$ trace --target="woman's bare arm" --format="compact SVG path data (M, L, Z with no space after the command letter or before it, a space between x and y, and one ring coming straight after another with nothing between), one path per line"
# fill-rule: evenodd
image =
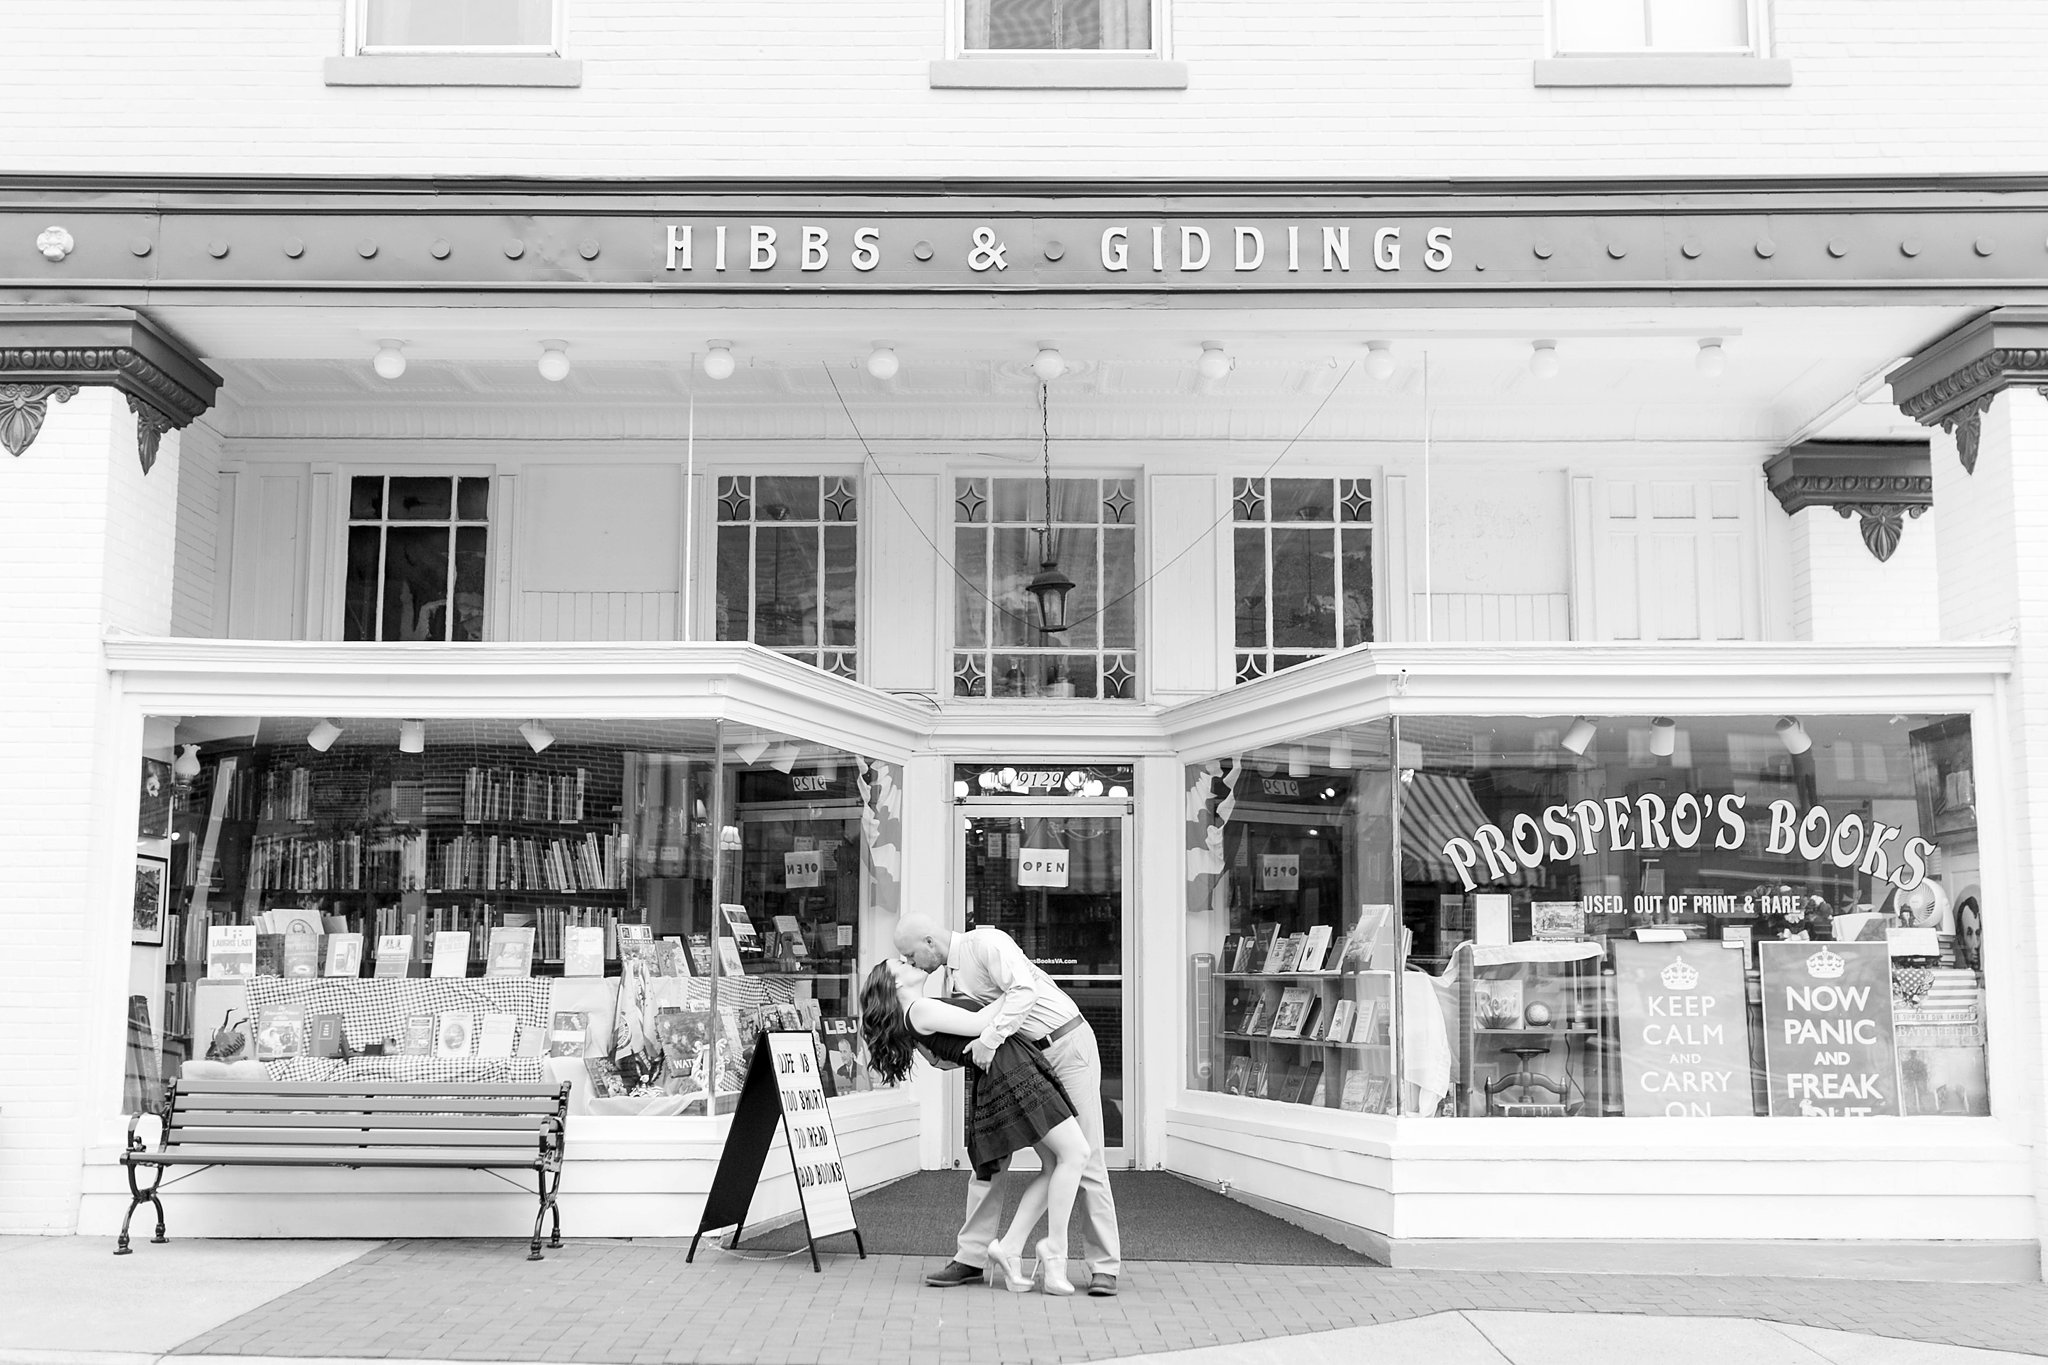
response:
M998 1007L993 1003L971 1012L943 1000L920 998L912 1002L908 1010L911 1027L918 1032L929 1034L941 1033L969 1037L979 1037Z

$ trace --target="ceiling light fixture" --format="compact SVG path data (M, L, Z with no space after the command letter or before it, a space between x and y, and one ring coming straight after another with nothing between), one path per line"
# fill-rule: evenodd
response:
M1722 339L1717 337L1700 339L1694 362L1699 373L1711 378L1720 376L1725 372L1726 360Z
M710 379L721 381L731 377L736 368L731 349L731 342L714 339L708 342L708 349L702 361L702 372Z
M309 747L318 752L327 752L343 732L343 728L324 718L315 723L309 730L306 740Z
M886 381L895 378L900 368L900 361L893 347L887 343L877 341L866 359L866 369L876 379Z
M1597 724L1586 717L1576 717L1560 741L1561 747L1576 755L1584 755L1596 734Z
M1219 341L1203 341L1197 370L1204 380L1218 381L1226 377L1234 367L1233 359L1224 349Z
M378 342L378 348L373 357L373 367L376 374L386 380L395 380L403 376L407 369L407 359L403 351L401 341L394 339L383 339Z
M1287 773L1290 778L1304 778L1310 775L1311 768L1307 749L1305 745L1290 745L1287 756Z
M1348 736L1340 732L1331 741L1329 751L1329 763L1332 768L1338 770L1347 770L1353 767L1354 759Z
M172 769L174 781L188 783L197 777L201 771L200 746L195 743L177 746Z
M1369 376L1377 380L1386 380L1393 375L1396 365L1389 343L1385 341L1369 341L1367 345L1367 354L1364 364L1365 369Z
M544 751L555 742L555 736L537 720L531 720L521 724L517 730L536 755Z
M1063 357L1053 343L1041 341L1037 352L1031 364L1033 371L1042 383L1049 383L1059 378L1066 372L1067 366Z
M567 342L559 339L546 339L541 342L542 351L537 368L541 377L551 382L560 382L569 375L571 367L567 352Z
M1652 754L1659 757L1671 757L1676 750L1676 724L1672 718L1659 716L1652 719L1649 749Z
M1533 343L1529 364L1530 373L1540 379L1552 379L1559 373L1560 363L1557 353L1555 340L1538 340Z
M1775 727L1779 740L1790 754L1799 755L1808 751L1812 746L1813 741L1797 717L1783 716L1777 720Z
M401 722L398 748L400 752L408 754L419 754L423 752L425 743L424 722L417 720L406 720Z

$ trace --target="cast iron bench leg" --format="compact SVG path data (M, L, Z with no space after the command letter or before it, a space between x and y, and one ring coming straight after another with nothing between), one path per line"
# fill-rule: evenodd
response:
M557 1170L549 1198L552 1226L550 1242L551 1248L559 1248L562 1244L561 1238L560 1215L558 1196L562 1173Z
M133 1214L145 1201L154 1207L157 1217L157 1224L152 1242L160 1245L167 1241L163 1208L156 1192L163 1179L163 1167L157 1167L154 1183L147 1189L141 1188L137 1180L136 1166L132 1163L124 1163L131 1190L131 1204L124 1217L117 1240L116 1255L126 1255L132 1252L129 1230Z
M550 1205L548 1174L544 1168L536 1171L537 1183L538 1208L530 1246L529 1261L542 1261L541 1244L542 1231L548 1216Z

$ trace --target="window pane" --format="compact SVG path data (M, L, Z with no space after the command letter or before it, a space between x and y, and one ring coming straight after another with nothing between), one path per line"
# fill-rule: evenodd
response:
M1135 530L1106 529L1103 533L1104 539L1103 563L1106 580L1101 640L1105 646L1130 648L1136 645L1137 594L1134 590L1136 574Z
M1334 556L1333 532L1275 528L1272 533L1273 557L1273 623L1274 645L1329 648L1336 644Z
M1329 480L1275 479L1272 483L1272 520L1276 522L1297 520L1316 521L1333 520L1332 485Z
M995 560L993 567L991 595L1000 609L995 613L994 644L1034 646L1042 643L1042 634L1036 627L1036 607L1025 586L1038 570L1036 553L1039 536L1019 527L1000 527L993 532Z
M348 538L343 631L344 641L376 640L379 550L381 531L376 527L354 527L349 530ZM379 481L356 479L356 484Z
M1239 648L1262 648L1267 645L1265 534L1262 530L1240 529L1235 534L1234 565L1236 629L1235 641Z
M447 613L449 532L442 528L392 528L387 531L383 592L383 626L380 638L386 641L441 640L447 638L448 620ZM439 482L445 487L447 481L420 480L427 483Z
M988 604L979 588L988 580L985 542L987 533L983 529L963 527L956 530L954 562L957 573L955 581L955 644L961 648L978 648L987 645Z
M755 533L755 642L769 647L817 645L818 586L815 531L808 527L784 527L759 523Z
M383 488L383 478L376 476L356 476L351 479L350 507L349 516L351 520L375 520L381 516Z
M485 520L488 514L489 478L471 477L458 480L458 515L461 520L478 521Z
M390 504L388 514L391 520L449 520L451 513L451 478L394 477L390 481Z
M815 476L799 477L765 477L757 479L756 498L757 502L756 517L762 521L813 520L818 519L818 485Z
M1748 0L1649 0L1649 44L1653 49L1692 52L1748 49Z
M1076 585L1068 595L1066 617L1071 629L1044 644L1092 647L1100 644L1102 597L1100 593L1097 560L1097 533L1094 528L1068 528L1058 531L1059 566ZM1027 595L1035 620L1037 603Z
M483 640L486 572L486 530L481 527L462 527L456 533L456 562L455 607L452 640L472 642Z
M853 526L828 525L824 528L825 644L847 648L856 644L856 584L857 532Z
M966 0L966 46L971 50L1141 50L1151 47L1150 0Z
M552 0L367 0L365 43L371 46L538 46L552 44Z
M751 591L749 545L750 532L748 526L729 526L718 527L715 601L713 610L716 639L723 641L747 640Z
M988 519L997 522L1037 522L1043 520L1043 490L1040 480L1028 478L991 480L991 503Z
M1341 569L1343 581L1343 645L1348 646L1367 642L1372 639L1373 599L1371 531L1362 529L1346 529L1342 534L1343 556Z
M1643 0L1553 0L1555 5L1557 49L1560 53L1633 51L1642 49L1646 43Z

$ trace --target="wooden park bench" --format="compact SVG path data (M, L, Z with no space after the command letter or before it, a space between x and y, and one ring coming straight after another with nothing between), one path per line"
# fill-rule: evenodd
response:
M140 1113L130 1120L127 1148L121 1155L131 1189L131 1205L121 1227L115 1255L130 1253L129 1222L145 1201L156 1209L155 1244L167 1241L159 1191L171 1166L198 1167L170 1181L174 1184L206 1168L231 1166L464 1169L485 1171L511 1184L502 1171L525 1170L535 1172L539 1204L528 1260L540 1260L542 1223L552 1216L551 1247L561 1246L559 1192L570 1086L421 1083L311 1083L180 1079L167 1084L161 1144L151 1151L137 1135ZM156 1167L155 1180L145 1188L137 1177L142 1167Z

